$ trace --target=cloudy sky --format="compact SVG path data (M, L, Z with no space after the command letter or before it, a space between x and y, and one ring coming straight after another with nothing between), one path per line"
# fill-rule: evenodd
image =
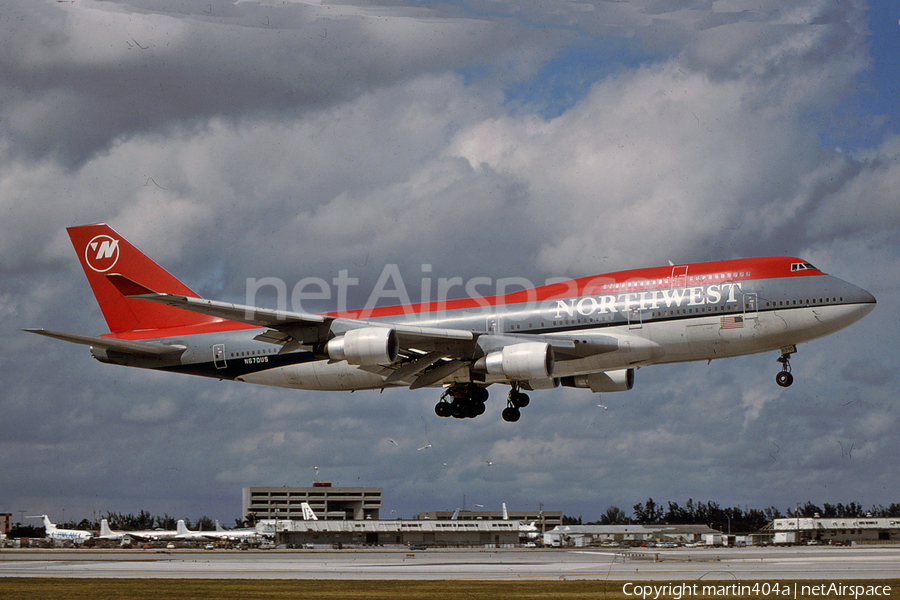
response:
M637 501L714 500L726 506L791 508L798 502L900 503L895 464L900 451L897 367L900 195L900 11L859 1L702 0L609 2L187 1L6 0L0 16L0 372L0 511L75 517L144 510L194 519L203 514L229 523L239 515L241 486L310 484L316 474L339 485L384 486L386 517L467 506L553 509L595 520L612 504L630 511ZM26 326L93 334L108 331L65 234L65 226L106 221L205 297L243 303L249 278L334 279L342 269L359 280L349 299L362 305L386 264L395 264L415 298L427 263L429 278L526 278L534 282L635 267L754 256L793 254L871 291L880 302L875 313L845 331L802 347L793 360L795 383L789 390L776 387L777 354L640 370L634 391L597 397L584 390L538 391L516 425L500 420L505 389L494 389L486 414L475 420L440 419L432 413L438 390L336 393L284 390L109 366L96 362L85 348L22 333Z

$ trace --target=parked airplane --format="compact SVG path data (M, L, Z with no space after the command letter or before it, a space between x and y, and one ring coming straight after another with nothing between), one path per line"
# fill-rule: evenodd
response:
M174 539L183 540L203 541L224 540L245 540L261 538L266 536L255 528L246 528L231 530L224 530L218 522L216 522L217 529L213 531L190 531L183 520L177 521L177 534Z
M560 385L603 392L632 390L636 369L647 365L717 359L779 350L777 384L785 388L793 382L789 360L799 344L833 333L857 321L873 310L877 300L865 290L826 274L802 259L787 257L758 258L646 268L577 279L497 296L378 308L347 314L314 314L272 310L203 299L103 223L69 228L68 232L111 332L98 337L31 328L26 331L90 346L92 354L102 362L291 388L326 390L444 387L435 411L440 417L472 418L484 412L490 384L511 386L502 417L516 422L530 398L521 390L551 389Z
M52 523L47 515L41 515L39 516L30 516L27 518L38 518L42 519L45 530L45 537L55 540L68 540L80 544L94 537L93 532L89 531L69 529L59 529L56 524Z
M104 518L101 521L99 539L114 540L122 540L126 538L139 541L148 541L171 540L177 538L178 530L165 530L161 529L129 531L125 530L112 530L109 525L108 520Z

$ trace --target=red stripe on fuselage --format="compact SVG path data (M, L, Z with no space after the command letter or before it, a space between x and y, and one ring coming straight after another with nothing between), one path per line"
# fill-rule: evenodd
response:
M790 265L807 262L793 257L764 257L759 258L732 260L638 269L591 276L514 292L506 295L456 299L447 301L383 307L340 313L327 313L331 316L360 319L374 318L509 305L594 295L616 291L636 291L732 281L737 282L753 280L824 275L820 270L808 269L792 272Z
M126 340L139 340L183 337L202 334L226 332L256 329L265 329L264 327L221 319L215 322L182 327L148 330L132 331L117 333L102 334L101 337Z

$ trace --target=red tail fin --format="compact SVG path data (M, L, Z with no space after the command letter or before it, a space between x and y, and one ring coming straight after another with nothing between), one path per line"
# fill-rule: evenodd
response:
M216 322L220 319L151 302L127 298L106 276L118 273L156 292L198 297L198 295L131 244L106 224L95 224L68 228L67 230L91 287L112 333L150 331Z

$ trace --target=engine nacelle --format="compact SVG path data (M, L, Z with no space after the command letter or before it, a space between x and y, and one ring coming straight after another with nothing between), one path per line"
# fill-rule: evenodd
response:
M358 365L385 365L394 363L398 359L399 348L396 333L392 328L368 327L348 331L342 336L333 339L326 343L325 350L331 360L346 360L349 364Z
M581 388L589 388L594 393L609 392L630 391L634 384L635 370L632 368L619 370L566 377L560 379L562 386Z
M548 343L532 342L528 342L503 347L499 350L490 353L475 362L475 370L494 375L501 375L512 381L523 381L549 379L553 377L554 366L555 362L552 348Z

